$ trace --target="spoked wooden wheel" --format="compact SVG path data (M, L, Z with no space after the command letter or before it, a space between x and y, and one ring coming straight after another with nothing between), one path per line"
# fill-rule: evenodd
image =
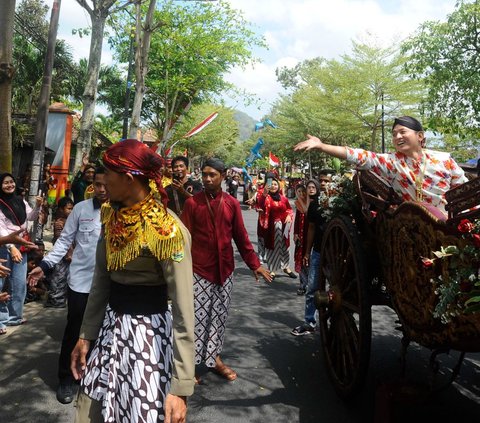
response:
M357 230L349 218L345 217L332 218L324 233L320 259L319 284L319 290L316 294L315 300L319 313L319 321L322 344L328 374L339 396L346 399L353 397L364 384L368 369L369 363L371 339L371 311L367 287L367 276L363 254L363 250Z

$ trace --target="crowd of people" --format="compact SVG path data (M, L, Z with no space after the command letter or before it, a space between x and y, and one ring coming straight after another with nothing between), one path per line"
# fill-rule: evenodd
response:
M295 201L288 200L284 182L274 170L259 175L254 192L247 201L251 210L258 213L256 253L245 228L240 205L236 198L240 181L240 173L228 173L222 159L208 158L190 174L188 157L178 156L166 161L138 140L125 140L109 147L102 156L102 166L91 165L86 155L72 183L71 197L61 198L56 205L53 246L47 254L25 236L27 221L38 220L45 198L38 197L33 210L17 191L14 177L8 173L0 174L0 251L4 260L0 265L0 335L7 333L7 327L26 323L22 312L28 289L40 289L43 282L47 292L46 307L67 307L67 319L59 357L57 399L66 405L77 397L76 422L184 422L187 410L186 399L200 380L195 367L202 364L229 382L239 377L221 358L234 286L235 264L232 239L255 280L264 279L268 284L281 276L298 280L297 295L305 295L305 310L302 323L291 330L293 336L313 334L316 326L314 294L317 289L322 235L327 223L316 199L331 181L332 171L321 171L314 179L300 180L294 185ZM387 180L403 200L419 202L444 214L446 191L467 181L462 170L449 155L425 149L425 134L419 120L405 116L395 120L392 130L395 152L384 154L326 144L312 136L296 145L295 150L315 149L347 161L357 168L370 169ZM290 266L291 238L294 244L294 272Z

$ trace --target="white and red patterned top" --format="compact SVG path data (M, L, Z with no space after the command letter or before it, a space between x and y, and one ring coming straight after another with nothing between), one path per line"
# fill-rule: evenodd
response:
M419 193L422 197L421 201L433 205L445 214L445 193L449 190L468 181L463 171L448 153L429 150L424 149L422 156L418 161L399 152L380 154L361 149L346 148L347 161L355 165L360 169L369 169L385 179L401 197L405 201L418 201ZM421 185L421 193L417 192L417 186Z

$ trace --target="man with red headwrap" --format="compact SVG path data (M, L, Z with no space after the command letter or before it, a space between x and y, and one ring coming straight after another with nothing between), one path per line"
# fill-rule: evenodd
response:
M125 140L109 147L102 158L106 169L106 182L110 200L102 209L102 233L97 248L97 261L90 295L84 317L79 340L72 354L72 371L77 379L81 378L80 392L77 404L76 423L113 421L117 423L158 422L180 423L186 420L186 397L193 393L194 375L192 266L190 248L190 235L182 223L165 208L166 197L161 176L162 158L136 140ZM92 341L96 341L87 362L85 357ZM173 319L167 302L169 298L172 302Z

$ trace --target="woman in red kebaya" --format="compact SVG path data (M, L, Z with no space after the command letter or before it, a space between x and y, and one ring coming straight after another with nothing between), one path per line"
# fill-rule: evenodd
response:
M298 276L289 269L289 257L290 231L293 221L293 211L287 198L280 193L280 184L277 178L267 174L265 187L261 196L257 197L259 211L260 213L259 218L261 227L265 230L264 234L264 238L266 254L266 262L273 278L277 275L275 272L281 269L290 277L295 279Z

